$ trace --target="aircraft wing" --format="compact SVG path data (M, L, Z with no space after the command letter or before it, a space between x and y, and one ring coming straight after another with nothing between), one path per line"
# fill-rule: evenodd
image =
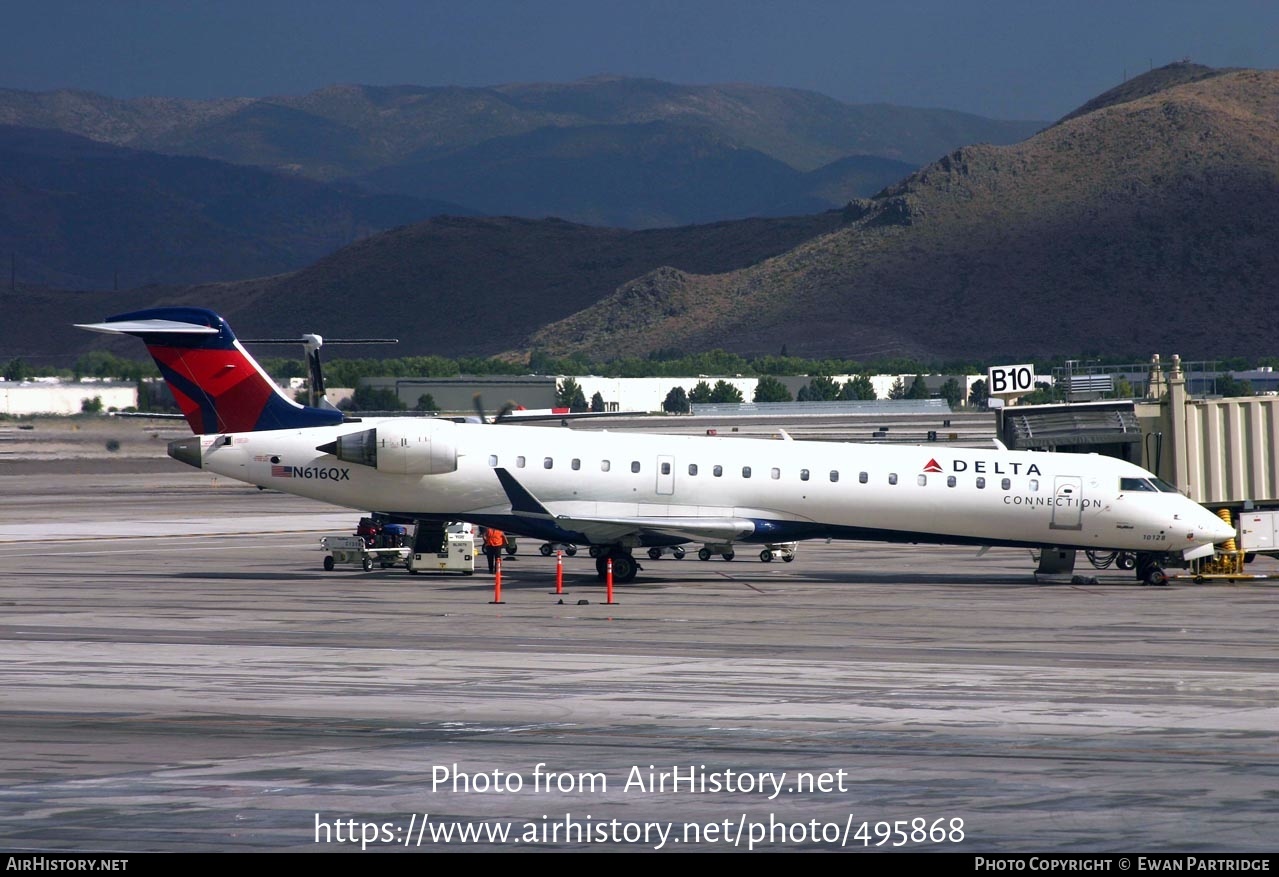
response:
M510 500L513 512L520 516L549 521L566 531L583 533L593 543L613 542L629 535L657 535L690 541L713 542L731 542L753 533L756 525L750 519L731 517L673 516L595 517L581 517L569 515L557 515L550 511L505 469L499 467L494 470Z
M692 541L721 543L734 541L754 533L754 524L750 520L725 517L677 517L671 516L655 517L579 518L561 515L554 518L557 525L566 531L583 533L594 543L616 541L627 535L657 535Z

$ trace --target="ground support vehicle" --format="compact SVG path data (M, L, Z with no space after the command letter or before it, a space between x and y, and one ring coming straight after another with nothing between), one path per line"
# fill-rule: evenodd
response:
M326 553L323 563L325 571L331 571L339 564L360 566L367 572L377 567L386 568L397 566L407 566L412 549L400 547L370 548L363 536L332 536L320 538L321 546Z
M698 552L698 559L704 561L708 561L713 555L718 554L726 561L730 561L734 559L735 555L732 544L720 544L706 543Z
M563 551L566 556L575 556L578 550L577 546L573 544L558 542L549 542L542 544L539 548L539 552L544 556L551 556L557 551ZM508 547L508 553L515 553Z
M760 551L759 556L761 562L770 562L775 558L779 558L785 562L792 562L795 558L797 542L786 542L782 543L768 544Z
M474 574L475 544L472 534L468 532L446 532L442 543L437 546L428 544L428 540L415 538L414 546L408 559L407 566L411 574L432 573L450 573L470 576Z

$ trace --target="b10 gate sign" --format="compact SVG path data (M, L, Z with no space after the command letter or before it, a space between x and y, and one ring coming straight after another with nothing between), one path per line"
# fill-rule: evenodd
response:
M1007 398L1027 394L1034 391L1035 377L1033 364L1000 366L988 368L988 380L989 396Z

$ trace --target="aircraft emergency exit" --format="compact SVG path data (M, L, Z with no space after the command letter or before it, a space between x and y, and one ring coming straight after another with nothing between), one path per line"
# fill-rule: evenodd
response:
M181 462L247 483L427 525L462 519L540 540L593 546L601 576L610 557L619 582L635 578L634 549L701 542L729 555L736 543L768 544L820 538L989 546L1054 547L1137 553L1137 578L1155 585L1167 581L1161 564L1204 556L1235 534L1232 527L1149 472L1124 461L1102 456L1017 451L582 431L559 428L457 422L433 417L350 418L333 409L300 405L283 394L237 341L226 321L212 311L194 308L159 308L123 314L81 328L140 337L147 345L196 436L170 443L167 453Z

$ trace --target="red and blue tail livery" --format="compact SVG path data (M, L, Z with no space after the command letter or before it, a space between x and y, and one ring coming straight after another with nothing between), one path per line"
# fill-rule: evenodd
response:
M226 320L211 310L188 307L164 307L111 316L103 323L78 325L83 328L106 333L131 335L143 339L191 428L197 435L316 427L342 423L343 415L337 410L304 406L288 398L239 343Z

